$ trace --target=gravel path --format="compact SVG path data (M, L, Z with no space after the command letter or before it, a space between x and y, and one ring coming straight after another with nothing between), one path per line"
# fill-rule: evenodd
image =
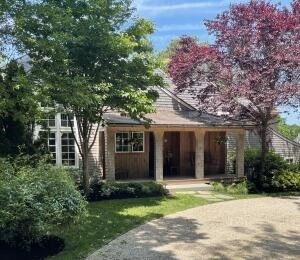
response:
M264 198L230 201L212 204L191 209L149 222L130 231L114 240L87 258L88 260L103 259L147 259L151 260L168 259L271 259L300 259L300 197L288 198Z

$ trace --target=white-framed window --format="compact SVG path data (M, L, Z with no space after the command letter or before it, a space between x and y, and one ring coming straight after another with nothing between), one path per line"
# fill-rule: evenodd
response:
M47 117L49 118L42 120L47 123L42 125L45 127L40 129L40 138L46 138L46 142L48 146L49 151L53 157L52 162L58 166L75 167L79 167L79 157L77 148L75 143L75 139L70 126L70 123L66 114L58 113L52 117ZM73 125L75 120L72 114L71 122Z
M115 135L115 152L118 153L129 153L144 152L144 132L117 132Z
M48 115L47 118L41 120L41 123L44 128L49 128L56 127L56 124L55 115Z
M73 127L74 125L74 116L73 114L69 115L70 119L69 121L68 116L67 114L62 114L64 113L60 114L60 117L61 127L71 127L71 123Z
M75 166L76 164L75 144L75 142L74 137L72 133L73 132L66 133L68 132L63 132L65 133L61 133L61 155L62 165L65 166Z
M57 147L56 140L56 136L55 132L47 131L40 131L40 138L44 140L46 142L49 151L52 156L51 161L54 164L56 164L57 160L57 152L56 154Z

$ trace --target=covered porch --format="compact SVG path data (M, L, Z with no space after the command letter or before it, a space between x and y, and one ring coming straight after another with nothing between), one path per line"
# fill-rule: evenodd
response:
M104 149L103 153L104 161L104 178L108 180L133 181L138 181L153 180L163 182L168 181L205 181L214 179L239 178L244 176L244 140L245 130L241 128L199 127L151 127L148 129L142 126L133 125L131 126L112 126L106 127L103 137ZM235 163L230 162L233 156Z

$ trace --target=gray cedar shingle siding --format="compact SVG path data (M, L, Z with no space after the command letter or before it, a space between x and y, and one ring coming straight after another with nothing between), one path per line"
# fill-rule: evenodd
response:
M275 130L270 128L270 133L271 139L270 148L283 157L287 159L292 158L294 162L300 161L300 144L286 138L279 133ZM169 90L183 100L196 108L198 103L188 91L178 92L176 91L176 87L169 81L165 81L170 85ZM245 148L260 148L260 140L258 135L252 130L247 130L245 137ZM229 138L227 147L228 151L233 151L235 148L235 140L233 136L229 134Z
M219 126L234 127L249 126L248 122L237 121L231 120L227 120L219 116L214 115L207 113L201 113L192 106L183 100L174 95L173 93L166 89L162 89L157 87L152 87L158 92L159 96L155 103L156 112L146 116L152 120L152 125L173 125L193 127L210 127ZM127 116L121 116L120 112L112 111L104 115L106 120L107 120L108 124L129 125L141 124L141 122L134 120Z

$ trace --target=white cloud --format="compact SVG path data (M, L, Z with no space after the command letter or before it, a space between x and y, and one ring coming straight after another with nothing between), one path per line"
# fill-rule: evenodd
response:
M202 24L173 24L171 25L164 25L157 28L157 31L160 32L164 32L181 31L199 31L205 29L205 26Z
M190 2L184 3L170 4L163 4L161 5L157 4L153 4L153 1L141 0L135 0L134 2L134 6L136 7L138 11L151 13L152 14L158 14L164 12L181 10L200 9L204 9L221 7L229 5L231 3L243 2L245 0L224 0L220 1L214 0L215 1L195 2Z

